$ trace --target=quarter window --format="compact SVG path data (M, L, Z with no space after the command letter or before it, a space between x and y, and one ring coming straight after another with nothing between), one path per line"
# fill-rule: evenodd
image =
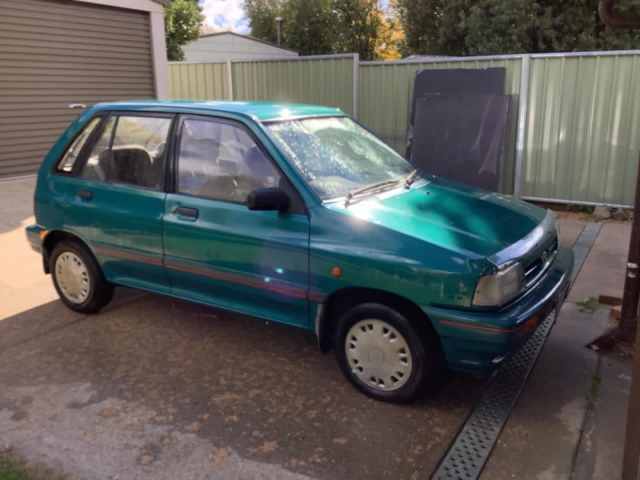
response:
M161 189L163 184L166 143L172 119L161 117L133 116L110 116L98 140L92 149L82 171L81 176L93 180L134 185L154 189Z
M58 171L68 173L72 172L73 168L82 149L86 142L101 120L100 116L91 120L71 144L58 164L57 169Z
M178 153L178 192L218 200L245 204L249 193L255 189L280 186L281 174L254 141L244 128L221 121L188 118L183 121Z

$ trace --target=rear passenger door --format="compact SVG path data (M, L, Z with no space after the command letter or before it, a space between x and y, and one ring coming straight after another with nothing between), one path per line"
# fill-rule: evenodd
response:
M173 121L173 115L140 114L132 112L113 114L106 119L96 137L95 143L89 148L74 184L66 221L82 228L108 279L114 282L134 287L164 291L168 291L168 280L162 264L163 249L162 240L162 220L166 195L164 191L167 144Z
M260 317L300 326L308 326L307 306L309 221L303 203L287 179L268 155L256 137L243 125L237 122L212 117L184 116L180 122L176 144L175 191L167 196L164 228L165 262L174 293L180 296ZM292 206L289 212L265 211L250 211L246 205L247 195L256 188L279 187L289 194Z

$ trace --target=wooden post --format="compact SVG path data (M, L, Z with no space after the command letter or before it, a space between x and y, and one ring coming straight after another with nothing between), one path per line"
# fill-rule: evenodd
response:
M638 305L640 298L640 271L639 267L640 263L640 161L639 159L636 187L633 218L627 265L622 304L620 326L621 332L625 339L632 342L635 338L635 331L637 327L638 318Z
M635 345L635 350L632 375L632 383L628 401L626 431L623 464L622 480L638 480L639 465L640 459L640 329L637 333Z
M635 349L632 376L632 383L629 397L623 465L623 480L638 480L640 456L640 331L637 327L638 319L638 305L640 290L640 271L638 267L640 260L640 162L639 160L632 227L621 315L620 332L623 338L633 341L635 334Z

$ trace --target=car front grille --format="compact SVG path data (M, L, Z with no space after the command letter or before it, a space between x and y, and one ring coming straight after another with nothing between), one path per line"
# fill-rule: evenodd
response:
M524 290L528 290L537 283L540 278L544 275L555 258L558 250L558 241L556 236L537 258L525 266L524 286Z

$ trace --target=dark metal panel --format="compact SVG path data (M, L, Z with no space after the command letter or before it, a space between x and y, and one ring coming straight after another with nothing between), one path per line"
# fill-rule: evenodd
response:
M491 95L502 95L505 90L505 79L506 73L504 68L497 67L495 68L471 69L461 69L421 70L416 75L413 94L412 124L416 109L416 103L419 99L436 94L442 95L467 93Z
M511 97L504 95L482 94L439 94L417 97L415 105L415 120L412 127L413 137L410 156L410 160L417 169L425 173L441 176L470 185L494 191L499 190L502 170L505 131L507 124Z
M414 92L414 97L417 98L433 93L454 93L465 92L483 94L500 94L504 92L505 86L505 69L501 67L495 67L472 70L463 69L421 70L416 76L416 82Z

